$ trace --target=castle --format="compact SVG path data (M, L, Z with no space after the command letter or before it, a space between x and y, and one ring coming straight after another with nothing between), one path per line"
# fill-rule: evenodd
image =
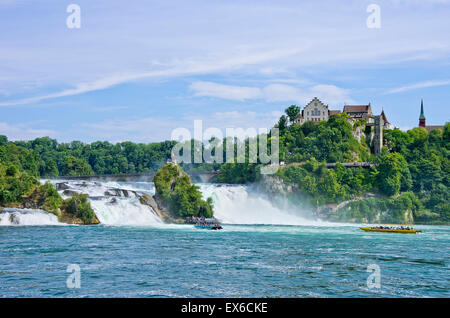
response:
M329 110L327 105L323 103L315 96L304 108L293 123L302 124L309 121L315 122L322 121L322 120L327 121L331 115L335 114L339 114L341 112L338 110Z
M363 126L356 127L353 133L354 137L360 141L362 136L366 134L369 139L375 153L376 154L380 154L383 144L383 129L392 129L383 109L380 115L375 115L372 113L371 104L366 105L344 105L343 112L349 116L349 122L352 124L364 118L367 127L371 127L369 132L365 131ZM294 121L293 124L302 124L306 122L312 122L327 121L331 115L342 113L340 110L330 110L329 107L322 102L315 96L304 108Z
M383 146L383 129L392 129L392 128L383 109L380 115L374 115L372 111L370 103L366 105L344 105L342 112L346 113L349 117L349 122L353 124L362 119L364 119L366 123L365 127L370 127L370 130L365 130L363 126L356 127L353 133L354 137L360 141L362 136L365 135L369 140L375 154L380 154ZM315 96L304 108L294 121L291 124L302 124L306 122L314 122L327 121L331 115L342 113L340 110L330 110L328 106L322 102ZM427 126L424 113L423 98L421 101L421 109L419 119L419 126L424 128L429 132L432 130L437 129L444 130L444 126L440 125L435 125Z
M342 113L340 110L330 110L329 107L322 102L315 96L304 108L298 116L294 122L294 123L298 124L302 124L309 121L316 122L323 121L321 120L327 121L331 115ZM352 120L356 121L360 119L364 119L368 124L374 124L376 120L376 116L372 112L371 105L370 103L367 105L344 105L343 112L347 113ZM380 115L382 118L382 124L384 129L391 129L390 124L383 110Z

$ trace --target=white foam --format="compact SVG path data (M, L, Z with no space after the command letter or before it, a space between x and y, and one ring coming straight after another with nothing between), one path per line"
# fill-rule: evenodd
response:
M150 225L161 224L163 223L154 212L151 207L141 204L137 198L117 198L115 203L110 203L106 200L91 200L91 205L100 222L109 225Z
M307 219L308 211L292 209L281 209L273 204L267 197L257 193L252 192L248 186L240 185L227 185L201 184L200 187L204 198L212 197L214 205L214 216L224 223L233 224L259 224L282 225L316 225L323 222L316 221Z
M250 186L240 185L198 184L204 198L212 197L214 205L214 214L221 222L231 224L256 224L279 225L330 225L330 223L313 220L310 216L310 211L306 211L296 207L281 208L271 202L268 197L252 191ZM161 226L163 223L152 209L148 206L141 204L133 192L129 192L129 197L119 197L105 196L106 191L114 193L114 189L123 189L136 192L139 196L144 193L153 194L155 190L153 182L99 182L75 180L50 180L54 184L62 182L69 186L69 190L89 194L91 205L100 222L104 224L115 225L150 225ZM111 204L111 199L117 201ZM63 194L63 189L58 193Z
M88 194L91 205L100 223L108 225L135 225L139 226L160 225L164 223L156 214L151 207L141 204L138 197L133 193L135 192L139 195L146 193L150 194L154 193L154 188L153 183L143 182L106 182L75 180L49 180L52 184L63 183L69 188L68 190L80 193ZM119 191L121 196L116 196L116 189L125 190L128 192L126 197L124 191ZM64 199L70 196L64 194L64 190L60 190L59 193ZM114 195L104 195L108 192Z
M0 213L0 225L6 226L15 225L63 225L63 223L58 222L57 216L42 210L28 209L4 208Z

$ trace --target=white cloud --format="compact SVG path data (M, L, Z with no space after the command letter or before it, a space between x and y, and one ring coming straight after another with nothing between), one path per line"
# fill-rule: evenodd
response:
M144 79L190 75L207 74L230 69L242 67L249 64L255 64L288 56L298 51L295 50L274 50L263 52L256 52L249 54L218 61L197 61L187 60L182 62L178 61L172 66L165 69L145 72L141 72L125 74L116 74L89 82L77 84L75 88L67 89L55 93L10 101L1 102L0 106L11 106L22 105L39 102L43 100L76 95L94 91L106 89L120 84ZM214 86L209 88L214 91Z
M253 128L257 130L261 128L269 128L273 127L276 122L281 115L281 112L268 112L240 111L231 111L227 112L216 112L209 116L204 116L202 119L204 123L204 127L215 127L220 129L224 131L228 128L241 128L245 129L249 128Z
M320 98L323 98L323 100L331 105L335 105L350 104L355 102L349 95L349 90L340 88L334 85L325 85L317 85L311 88L310 90L313 95Z
M248 1L244 2L196 1L188 4L184 1L174 1L156 6L147 1L137 1L136 6L99 0L94 5L89 2L83 4L83 12L89 12L90 22L75 32L67 30L59 14L55 14L54 4L4 0L0 4L17 4L16 12L6 6L0 22L0 29L12 31L2 35L2 48L0 52L0 69L4 78L13 78L8 81L0 79L1 90L6 96L9 91L23 93L24 83L33 83L36 88L30 90L35 96L2 102L2 106L22 105L52 98L65 97L108 88L118 84L147 78L201 74L221 74L238 70L242 73L264 76L275 76L280 73L295 74L295 70L313 66L344 66L351 70L383 63L390 64L400 61L448 59L450 42L447 32L435 32L449 29L448 6L423 5L422 3L447 4L448 0L404 1L419 6L412 11L404 6L403 2L381 1L383 25L379 30L368 30L365 25L366 12L364 4L354 1L344 6L339 1L273 2ZM29 10L38 5L40 14L34 19L16 13L23 9L22 4ZM43 94L50 88L64 87L49 94ZM36 23L36 19L45 20L46 24Z
M126 119L128 120L119 119L109 120L93 123L84 123L72 129L71 133L77 134L82 139L87 141L104 140L108 140L112 142L119 142L132 140L135 142L141 142L145 143L157 141L169 140L171 135L171 131L179 122L167 118L145 117L146 118Z
M262 93L260 89L255 87L235 86L221 84L210 82L199 81L191 84L190 89L194 91L194 96L216 97L224 99L243 101L249 99L253 99L262 97Z
M30 140L39 137L49 136L53 136L53 137L57 135L57 133L51 130L45 129L39 129L31 128L31 123L24 123L13 125L4 122L0 122L0 135L6 135L9 140Z
M445 86L450 85L450 80L433 80L431 81L426 81L413 84L400 87L391 89L387 91L387 94L401 93L402 92L418 89L425 88L441 86Z
M263 88L265 97L269 101L273 102L282 101L296 101L300 103L304 103L306 98L305 92L295 87L289 85L281 84L271 84Z
M207 128L218 128L225 137L227 128L242 128L244 129L253 128L257 130L261 129L270 129L276 122L282 113L277 111L270 112L236 111L229 111L227 112L216 112L211 114L194 116L183 116L175 118L164 118L152 117L138 118L131 120L115 119L117 120L109 120L93 123L84 123L64 133L76 134L82 140L91 142L97 140L108 140L112 142L118 142L130 140L146 143L167 140L171 140L172 131L177 128L187 128L193 137L194 120L202 120L203 133Z
M194 91L194 96L204 96L241 101L253 99L263 99L269 102L295 102L301 104L305 104L314 97L317 97L326 103L332 105L341 105L345 103L352 103L353 99L349 95L349 91L338 87L334 85L325 84L321 84L303 88L284 84L274 83L261 88L257 87L239 86L225 85L212 82L205 82L195 82L190 85L190 89Z

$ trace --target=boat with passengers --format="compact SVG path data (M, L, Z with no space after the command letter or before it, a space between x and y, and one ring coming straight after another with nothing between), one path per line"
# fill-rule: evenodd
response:
M365 231L368 232L379 232L396 233L413 234L420 233L423 231L419 230L415 230L414 228L407 226L406 227L402 226L398 227L382 226L379 226L375 227L361 227L360 229Z
M219 221L217 219L213 218L199 218L195 224L194 223L194 227L200 229L217 230L221 230L222 228Z

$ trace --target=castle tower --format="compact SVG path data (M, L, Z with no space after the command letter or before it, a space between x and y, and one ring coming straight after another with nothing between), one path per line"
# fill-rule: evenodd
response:
M422 98L421 101L421 111L419 119L419 127L424 127L425 129L426 125L426 119L424 115L423 100Z
M381 153L383 145L383 130L384 124L383 117L384 116L380 115L379 116L375 116L374 131L374 140L373 138L374 151L375 155L379 155Z

